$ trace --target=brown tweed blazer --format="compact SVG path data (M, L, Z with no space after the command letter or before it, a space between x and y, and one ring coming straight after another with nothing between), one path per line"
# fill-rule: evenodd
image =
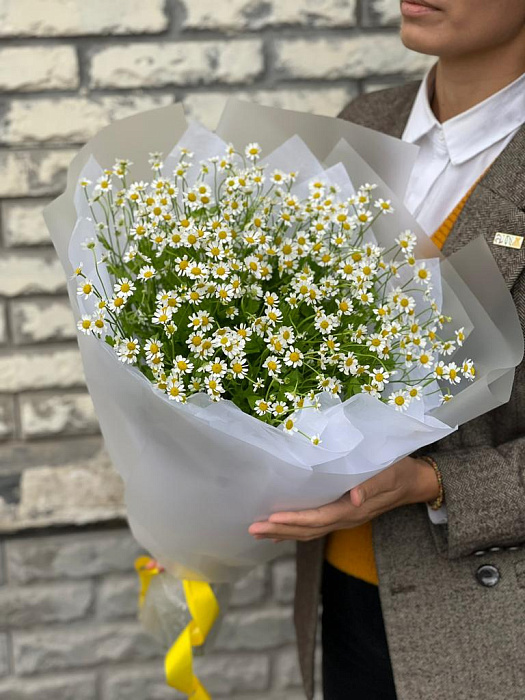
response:
M510 402L465 425L430 449L442 469L448 512L448 525L432 525L424 505L405 506L380 516L373 524L374 546L379 578L379 589L398 696L398 700L525 700L525 375L523 362L518 368ZM525 236L525 129L524 125L484 176L469 199L442 250L446 256L483 233L515 300L522 326L525 330L525 251L493 246L492 239L496 230ZM313 662L319 610L321 577L326 537L297 544L297 577L295 597L295 621L300 663L306 696L311 700L314 690ZM357 97L338 116L400 138L419 87L418 82ZM490 564L498 581L492 588L483 584L479 567Z

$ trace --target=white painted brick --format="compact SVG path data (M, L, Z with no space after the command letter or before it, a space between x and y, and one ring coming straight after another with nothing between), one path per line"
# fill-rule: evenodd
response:
M65 149L61 150L19 150L0 150L0 197L37 197L58 194L63 190L65 185L67 168L72 158L77 153L77 149Z
M191 85L217 83L250 83L262 73L264 66L261 39L244 39L233 41L193 41L157 44L145 43L114 46L101 50L93 56L91 66L91 87L98 88L118 87L123 88L148 87L158 87L170 85Z
M363 4L364 14L364 21L367 26L395 26L399 24L401 17L399 0L368 0Z
M14 409L12 397L6 396L0 396L0 440L5 440L12 437L14 429Z
M73 47L63 46L38 47L26 46L20 47L7 47L0 50L0 91L35 91L59 89L60 90L77 89L79 82L77 55Z
M19 351L15 354L0 356L0 392L15 392L36 389L44 389L58 387L62 388L86 385L80 356L77 349L70 348L53 351Z
M3 625L10 627L27 627L54 622L64 622L84 617L89 612L93 599L93 593L91 581L83 582L70 582L55 584L49 584L26 587L4 586L0 588L0 619Z
M103 696L105 700L186 700L188 696L177 691L166 684L161 661L153 663L134 663L124 668L109 668L104 675L103 682Z
M274 659L274 684L276 688L283 690L300 687L302 683L297 648L296 646L279 650ZM315 651L314 658L314 675L317 682L320 683L322 676L322 656L320 644L318 644ZM321 626L318 625L318 632Z
M89 0L37 0L0 0L0 36L26 36L30 37L100 35L159 33L168 27L168 19L164 9L166 0L110 0Z
M200 680L213 697L228 698L237 697L238 692L260 691L267 688L269 677L269 658L260 654L217 655L212 654L194 658L194 671ZM167 687L165 682L161 663L154 664L134 664L132 668L110 670L105 674L104 685L104 700L148 699L153 700L178 700L187 697ZM269 690L265 700L273 700L273 696Z
M66 278L63 269L54 251L51 249L44 252L23 251L17 252L3 252L0 261L0 295L12 297L30 293L55 293L65 290Z
M199 93L187 94L183 102L187 114L198 120L209 128L216 128L227 98L233 94L237 97L269 106L335 117L357 92L355 89L345 87L323 88L293 88L287 89L261 90L248 92L242 90L223 92L214 91Z
M6 678L0 685L0 700L98 700L97 685L95 673L72 674L49 677L41 677L34 679L23 679L15 677Z
M42 213L43 208L50 200L11 201L5 201L2 206L2 223L1 228L3 235L3 242L7 247L33 245L50 244L51 240Z
M11 303L11 320L13 332L13 339L16 344L27 344L74 339L77 332L71 307L68 299L44 299L16 300Z
M20 481L19 502L14 515L15 520L12 524L14 530L28 526L41 527L63 524L80 526L87 523L111 521L125 517L125 509L123 501L123 483L120 477L111 466L108 457L103 453L84 459L80 457L75 449L81 446L78 440L61 441L69 464L58 466L38 466L34 468L25 468ZM40 463L46 465L45 456L41 454ZM2 523L0 518L0 524L9 530L9 524Z
M8 658L9 656L7 646L7 634L0 634L0 676L8 675L9 669L9 663Z
M267 0L231 0L221 3L219 11L216 0L183 0L185 14L183 24L183 28L200 29L216 29L253 30L275 25L297 25L309 27L345 27L354 26L356 19L355 12L356 0L303 0L299 1Z
M230 603L231 607L252 605L262 601L265 596L267 589L269 571L267 565L259 565L251 570L247 575L235 582Z
M81 579L113 572L132 572L135 558L144 552L126 528L116 531L102 531L94 533L81 531L73 536L64 534L33 538L13 538L6 542L6 558L9 580L14 583L27 583L39 580Z
M20 403L22 434L24 438L44 437L58 435L92 434L98 432L98 424L91 399L88 393L78 393L45 395L37 394L26 394L21 396Z
M138 598L140 587L137 575L134 573L131 575L116 575L107 577L101 581L97 591L97 598L96 609L98 617L106 620L117 619L123 617L136 616L137 612Z
M359 79L370 76L402 73L413 74L421 74L435 61L435 57L423 55L406 49L396 35L377 34L360 35L353 37L323 37L311 39L300 38L294 39L280 39L276 41L276 68L281 76L286 78L317 79L327 80L349 78Z
M4 143L14 144L50 142L55 143L83 143L109 123L142 111L164 106L173 102L173 95L161 95L143 96L126 95L114 97L69 97L37 100L27 99L16 99L10 102L8 110L0 121L0 131Z
M295 632L293 622L293 609L289 608L271 608L245 612L226 612L218 632L215 644L215 649L232 651L245 650L263 650L295 641Z
M0 345L4 344L7 340L7 336L6 313L6 302L0 301Z
M268 657L262 654L247 654L241 653L234 656L230 655L211 654L208 656L196 657L194 663L196 674L210 692L214 695L224 696L229 698L238 692L259 691L264 690L268 687L270 666Z
M273 562L272 569L273 595L278 602L291 603L294 597L295 579L296 574L295 565L295 560L291 559L284 559Z
M274 671L275 685L281 690L301 686L301 679L299 663L297 651L295 648L280 650L275 659Z
M60 628L56 626L23 632L19 631L12 633L13 653L15 672L21 675L79 667L85 667L107 662L142 660L158 657L161 652L159 645L143 631L137 622L120 622L115 624L88 625L88 624L64 626Z

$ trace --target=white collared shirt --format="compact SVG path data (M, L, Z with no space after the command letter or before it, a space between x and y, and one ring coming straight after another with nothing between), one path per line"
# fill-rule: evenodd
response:
M422 82L401 139L418 145L420 149L406 190L405 203L428 235L432 235L469 189L508 144L525 120L525 73L509 85L468 110L442 123L438 122L430 106L429 97L433 88L434 68L430 68Z
M409 180L405 197L405 204L428 235L432 235L475 182L505 148L525 120L525 74L503 89L466 111L442 123L438 122L431 108L429 99L433 86L434 68L431 68L422 82L401 139L420 146L414 168ZM448 521L445 503L439 511L427 510L433 524L443 524Z

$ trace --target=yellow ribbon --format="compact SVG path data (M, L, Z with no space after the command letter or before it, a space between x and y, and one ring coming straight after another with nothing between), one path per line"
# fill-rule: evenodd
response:
M192 619L175 641L165 656L165 669L166 681L168 685L188 695L191 700L212 700L210 695L193 672L193 657L192 646L202 646L219 613L219 605L210 585L206 582L183 579L182 582L188 608ZM145 555L136 559L135 568L139 576L141 587L139 597L139 606L142 607L148 589L152 578L162 572L158 567L146 568L153 560Z

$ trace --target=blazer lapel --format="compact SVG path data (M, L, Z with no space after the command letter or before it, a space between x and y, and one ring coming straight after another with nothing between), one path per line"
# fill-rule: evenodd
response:
M525 237L525 125L523 125L499 156L489 168L468 199L445 243L442 253L449 255L480 235L484 236L509 288L513 286L519 275L525 267L525 244L520 250L493 244L496 231Z
M443 247L443 254L449 255L473 239L482 234L485 238L508 286L512 287L521 272L525 267L525 242L521 250L494 245L494 236L497 231L525 237L525 123L511 141L491 165L472 193L452 229ZM403 86L390 97L390 108L387 114L374 118L367 114L367 124L387 134L401 138L418 91L420 82L416 81Z

